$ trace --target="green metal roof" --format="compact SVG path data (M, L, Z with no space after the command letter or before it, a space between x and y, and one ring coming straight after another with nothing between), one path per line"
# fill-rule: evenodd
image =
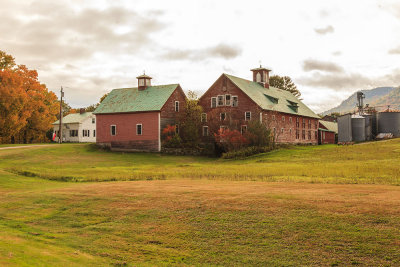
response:
M333 132L338 133L338 124L335 122L326 121L320 120L319 123L323 125L323 126L327 128L327 130Z
M76 113L68 114L67 116L63 117L62 122L63 124L72 123L80 123L84 121L87 118L93 114L92 112L87 112L80 114L81 113ZM59 120L57 120L57 121L52 124L54 125L59 124Z
M94 114L119 113L133 112L154 111L159 111L171 95L180 84L173 84L169 85L150 86L144 90L139 91L137 87L135 88L128 88L116 89L112 90L97 108L94 112Z
M261 85L259 83L247 80L230 75L224 74L230 80L248 96L257 104L264 110L268 110L280 112L289 114L298 115L314 118L321 118L316 114L291 93L289 91L283 90L273 87L265 88Z

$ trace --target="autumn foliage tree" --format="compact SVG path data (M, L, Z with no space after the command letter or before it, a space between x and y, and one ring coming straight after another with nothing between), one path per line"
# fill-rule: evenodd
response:
M20 143L43 142L47 140L46 133L51 127L51 123L55 121L58 110L58 104L56 95L48 90L45 85L40 83L38 79L38 73L34 70L29 70L25 65L16 65L13 57L0 50L0 143Z

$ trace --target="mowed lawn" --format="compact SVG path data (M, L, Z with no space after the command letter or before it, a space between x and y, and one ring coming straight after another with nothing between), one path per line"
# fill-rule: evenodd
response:
M345 147L329 146L288 148L242 160L226 160L198 157L163 156L143 153L128 154L99 151L90 145L70 144L59 146L0 150L0 266L100 266L104 265L125 266L182 265L272 265L297 266L301 265L332 266L366 265L373 266L399 266L400 260L400 139Z

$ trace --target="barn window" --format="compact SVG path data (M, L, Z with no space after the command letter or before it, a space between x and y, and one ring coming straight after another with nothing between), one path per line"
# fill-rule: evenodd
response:
M305 130L302 130L302 138L304 141L306 137L305 134Z
M302 124L302 128L305 128L305 123L306 125L305 120L303 117Z
M217 102L217 106L223 106L224 104L224 96L222 95L218 95L217 99L218 101Z
M226 96L225 94L225 105L227 106L231 106L231 95L227 94Z
M299 128L299 118L297 116L296 121L296 127Z
M136 124L136 134L138 135L142 135L142 124Z
M252 112L249 111L245 112L245 120L251 120L251 113Z
M281 132L283 135L284 131L284 128L281 128Z
M221 121L225 121L226 119L226 113L224 112L222 113L220 113L220 119Z
M203 136L208 136L209 135L208 126L203 126L202 130L203 128Z
M292 135L292 127L291 129L290 127L289 132L290 138Z
M296 139L300 139L300 133L298 129L296 129Z
M238 96L232 96L232 105L233 107L237 107L238 105Z
M111 131L111 135L114 136L116 135L116 125L111 125L110 127Z
M216 97L212 97L211 100L211 108L215 108L217 105L217 98Z
M285 122L285 116L282 116L282 122Z
M245 134L247 131L247 125L242 125L241 128L241 134Z
M289 121L291 124L292 120L292 117L289 117Z
M256 74L256 80L257 82L261 82L261 76L259 72Z
M308 128L311 129L311 120L308 120Z
M308 131L308 139L311 140L311 131Z
M92 118L92 124L95 124L95 118Z
M179 101L175 101L175 112L179 112Z
M201 116L201 122L207 122L207 114L206 113L202 113Z
M96 137L96 130L93 130L93 137Z

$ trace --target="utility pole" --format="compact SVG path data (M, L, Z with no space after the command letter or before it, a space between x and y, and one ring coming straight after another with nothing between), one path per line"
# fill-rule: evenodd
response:
M61 145L62 141L62 116L63 118L62 106L64 94L62 86L61 87L60 107L60 111L59 128L59 142Z

